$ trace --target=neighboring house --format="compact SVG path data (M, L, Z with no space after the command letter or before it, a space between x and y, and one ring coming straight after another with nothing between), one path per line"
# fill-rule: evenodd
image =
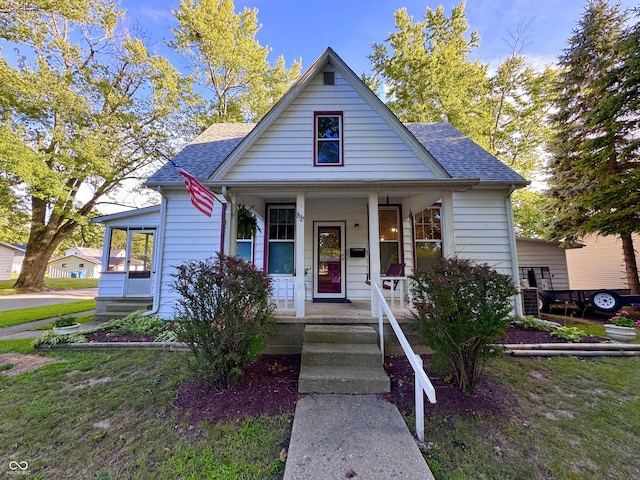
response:
M524 288L536 288L544 290L568 290L570 286L567 262L568 250L560 246L560 242L547 241L539 239L517 237L516 239L520 286Z
M0 241L0 280L10 280L13 268L14 262L14 256L19 255L23 255L25 251L22 248L16 247L10 244Z
M65 256L56 258L48 262L48 274L50 278L99 278L102 271L102 256L103 250L95 248L79 247L74 247L65 251ZM115 269L124 270L125 254L125 249L115 249L110 252L109 259L109 267Z
M579 240L585 246L580 249L567 251L567 260L569 271L569 280L572 289L580 290L617 289L625 290L629 288L622 249L622 242L618 236L604 236L596 234L589 234ZM634 233L633 240L637 259L640 263L640 235Z
M392 264L404 264L406 276L435 257L455 255L491 265L518 280L518 274L510 195L516 189L526 186L528 182L449 124L402 124L331 48L326 50L258 124L214 124L172 159L218 195L211 218L192 207L183 179L170 163L151 176L145 185L161 192L162 205L99 218L106 226L105 253L116 233L128 235L126 259L137 258L145 263L145 269L136 273L126 261L124 271L105 271L100 279L98 303L144 295L160 315L171 319L177 295L171 288L177 266L188 260L209 258L217 253L252 255L254 264L273 277L280 315L289 310L289 324L303 324L312 302L345 302L343 310L347 316L350 301L369 304L368 322L376 310L366 278L377 285ZM236 213L239 204L250 206L259 219L260 233L252 244L236 239ZM520 311L519 301L513 309Z
M101 270L101 258L93 256L79 255L72 254L57 258L48 262L48 274L49 278L99 278Z

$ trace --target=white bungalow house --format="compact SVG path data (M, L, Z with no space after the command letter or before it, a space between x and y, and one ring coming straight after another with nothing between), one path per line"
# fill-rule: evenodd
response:
M25 250L19 247L0 241L0 280L7 280L11 279L14 263L14 258L18 255L24 255Z
M192 259L204 259L220 252L230 255L240 254L271 275L276 284L275 297L281 322L302 325L322 315L319 310L339 301L343 317L357 306L371 324L374 310L370 283L381 284L394 265L405 265L398 284L406 290L406 277L434 257L455 255L488 264L519 281L510 196L515 189L526 186L528 182L449 124L402 124L331 48L327 49L258 124L213 124L172 160L215 192L218 198L210 218L192 206L183 180L175 167L168 163L151 176L145 185L158 190L162 198L160 206L99 218L106 226L105 254L109 251L114 232L127 234L125 270L103 272L99 284L98 313L109 301L138 297L163 317L171 319L176 298L171 286L176 266ZM259 219L260 232L254 240L236 240L237 206L249 206ZM146 263L144 271L133 271L128 261L135 258ZM519 313L519 301L513 307Z

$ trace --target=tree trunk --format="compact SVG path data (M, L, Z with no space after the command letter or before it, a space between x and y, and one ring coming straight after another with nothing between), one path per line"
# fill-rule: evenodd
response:
M38 223L37 227L32 226L26 249L25 256L20 274L13 288L25 289L37 291L45 289L44 278L47 266L51 256L64 238L68 234L72 231L76 224L72 222L68 222L59 227L59 218L51 219L48 225L38 221L41 208L34 208L34 212L32 215L32 223Z
M627 279L630 293L636 295L640 294L640 282L636 258L632 236L630 235L621 235L622 245Z

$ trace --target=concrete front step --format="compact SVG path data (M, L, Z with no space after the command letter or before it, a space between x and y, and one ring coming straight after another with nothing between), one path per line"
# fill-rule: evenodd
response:
M377 343L378 337L376 330L369 326L351 325L306 325L304 332L304 343L347 343L351 344L366 343Z
M299 376L298 389L299 393L349 394L370 394L385 393L390 391L390 381L381 365L376 367L348 366L333 366L329 369L325 366L311 366L303 365Z
M312 366L339 366L343 365L356 366L374 366L378 367L383 364L382 353L376 344L355 343L357 344L333 343L305 343L302 350L302 356L301 360L302 364Z
M307 325L305 328L298 388L300 393L349 394L363 394L384 393L390 391L390 381L382 366L383 360L381 352L377 344L378 338L376 330L369 326L347 325Z

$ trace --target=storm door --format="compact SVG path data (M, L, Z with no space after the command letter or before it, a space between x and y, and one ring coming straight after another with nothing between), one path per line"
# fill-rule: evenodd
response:
M321 299L342 299L346 298L345 280L345 222L315 222L314 227L314 298Z
M126 272L127 276L126 289L126 296L148 296L152 294L153 268L154 238L155 228L152 229L145 228L141 229L130 229L128 232L126 259Z

